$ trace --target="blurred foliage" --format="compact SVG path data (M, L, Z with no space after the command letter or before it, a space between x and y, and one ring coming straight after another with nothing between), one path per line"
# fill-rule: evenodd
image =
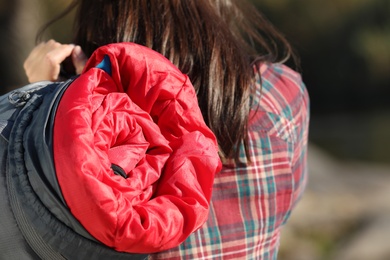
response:
M73 16L74 12L71 13L63 17L49 26L44 35L44 40L48 39L53 38L60 42L65 43L71 43L71 38L73 26ZM55 18L63 12L69 5L71 1L69 0L39 0L40 2L45 3L45 11L46 21L50 21Z
M343 111L364 111L377 108L390 108L386 95L390 93L390 0L331 0L323 1L301 0L259 0L254 2L278 28L280 28L296 47L302 59L303 74L308 87L312 94L312 109L314 113L321 112L325 113Z

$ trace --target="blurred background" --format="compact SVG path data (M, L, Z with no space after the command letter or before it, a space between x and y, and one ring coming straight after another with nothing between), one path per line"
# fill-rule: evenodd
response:
M311 112L309 162L309 181L307 190L282 233L281 249L279 259L295 260L353 259L390 260L390 143L390 0L251 0L273 24L282 31L295 48L301 58L301 73L311 96ZM23 62L35 44L35 38L38 28L48 20L61 12L68 4L70 0L0 0L0 94L28 83L23 70ZM70 14L51 26L47 37L66 43L70 42L72 18Z

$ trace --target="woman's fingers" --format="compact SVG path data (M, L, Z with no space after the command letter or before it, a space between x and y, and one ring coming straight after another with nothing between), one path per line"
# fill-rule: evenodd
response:
M81 74L81 73L83 70L87 61L87 57L86 56L82 50L80 46L75 46L75 47L72 52L72 61L76 71L76 74Z
M60 71L60 65L67 57L71 55L75 45L71 44L61 44L53 40L47 42L41 43L34 48L24 63L24 67L29 83L45 80L55 81L58 79Z

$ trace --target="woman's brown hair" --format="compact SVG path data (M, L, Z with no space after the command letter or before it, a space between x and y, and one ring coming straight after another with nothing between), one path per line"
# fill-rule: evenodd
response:
M164 55L184 73L188 75L194 85L198 98L199 105L206 123L216 135L222 157L232 159L239 163L240 152L239 148L242 143L245 148L245 153L248 158L247 126L250 107L250 97L255 74L254 66L260 61L273 62L286 60L292 53L290 46L283 36L252 6L241 0L119 0L112 1L105 0L75 0L67 11L78 5L75 21L75 34L74 43L80 45L86 54L90 56L94 50L103 45L118 42L134 42L148 47Z

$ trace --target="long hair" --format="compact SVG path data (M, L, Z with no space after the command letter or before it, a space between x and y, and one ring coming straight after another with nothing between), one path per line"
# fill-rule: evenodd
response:
M184 73L188 75L196 91L200 108L206 123L214 133L217 138L222 158L228 158L239 163L240 150L239 146L244 145L246 157L250 160L248 153L247 128L250 106L250 97L255 76L254 65L260 61L273 62L286 60L292 53L290 46L283 36L252 6L242 0L160 0L156 1L140 0L75 0L66 12L77 6L74 29L74 43L80 45L86 54L90 56L94 50L103 45L118 42L134 42L148 47L164 55Z

